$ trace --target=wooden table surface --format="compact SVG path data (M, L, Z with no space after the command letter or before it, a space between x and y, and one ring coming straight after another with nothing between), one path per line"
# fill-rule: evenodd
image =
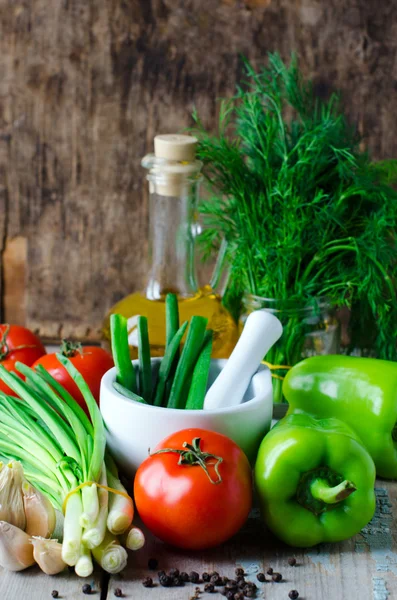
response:
M178 588L163 588L159 585L151 589L145 589L140 581L149 574L157 581L157 572L151 573L147 567L148 558L158 559L160 569L166 570L175 567L188 572L194 570L200 572L216 570L223 575L232 576L236 566L244 567L248 578L256 582L256 574L270 566L283 575L283 582L258 584L259 589L256 597L272 600L288 600L288 592L293 589L299 590L301 600L397 600L397 482L378 481L376 490L377 496L377 511L372 521L357 537L339 544L324 545L305 551L285 547L263 530L257 511L253 511L245 527L235 538L220 548L200 553L188 553L169 548L148 534L146 547L137 553L131 553L127 569L120 576L108 577L99 571L93 577L83 580L68 572L54 577L45 576L35 567L20 573L0 572L0 600L18 600L22 599L43 600L51 599L51 590L59 590L59 598L71 600L88 598L80 591L84 583L91 583L94 591L92 597L98 600L113 599L115 588L121 588L125 598L140 600L189 600L194 594L196 586L191 584ZM220 594L203 594L199 596L205 600L221 598ZM288 566L288 559L291 555L297 559L297 567Z

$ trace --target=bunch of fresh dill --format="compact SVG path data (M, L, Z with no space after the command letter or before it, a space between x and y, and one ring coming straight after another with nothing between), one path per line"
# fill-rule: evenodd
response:
M351 347L384 359L397 360L397 303L395 285L397 278L397 193L391 185L397 172L395 160L374 164L360 146L361 140L355 131L348 125L335 94L326 103L316 98L311 84L303 79L295 56L287 66L277 54L270 54L268 67L258 73L247 63L247 80L232 99L222 102L218 130L214 136L207 132L196 113L194 133L199 139L198 157L204 162L206 176L213 194L201 207L208 225L202 238L207 254L217 248L222 237L227 239L232 268L230 293L235 296L242 292L268 298L293 301L306 305L320 297L327 297L335 307L347 306L352 310L350 324ZM296 324L288 332L293 353L283 352L277 358L291 364L300 359L303 345L302 332Z

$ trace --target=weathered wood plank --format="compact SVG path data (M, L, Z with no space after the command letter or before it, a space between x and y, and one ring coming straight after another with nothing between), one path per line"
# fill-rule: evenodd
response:
M56 589L59 593L59 600L74 600L87 597L82 592L82 587L85 583L89 583L92 587L93 593L93 598L100 599L101 587L101 574L98 569L91 577L84 579L78 578L74 573L70 573L67 569L61 574L54 576L47 576L37 567L33 567L24 571L17 573L7 572L0 568L0 597L2 600L23 599L30 598L33 600L52 600L51 592Z
M388 157L397 155L395 128L397 22L395 18L397 0L380 3L375 0L303 0L294 3L289 0L105 0L89 1L4 0L0 1L0 263L6 263L5 242L19 236L27 239L27 286L20 305L26 304L26 324L53 338L70 335L87 339L99 337L103 314L116 300L144 284L147 210L140 159L151 147L154 133L176 131L189 124L192 107L196 105L208 126L215 126L218 96L231 93L242 72L241 52L259 64L269 50L279 50L285 58L294 49L300 54L305 72L313 77L320 95L340 87L350 117L359 125L376 157ZM7 293L3 285L0 296Z
M358 536L339 544L327 544L305 551L289 548L281 544L270 533L265 533L255 511L245 527L235 539L219 548L201 553L184 552L169 548L149 535L145 549L131 556L127 570L120 576L113 577L110 582L108 596L109 600L114 597L114 589L121 588L126 597L144 600L188 600L194 593L195 585L189 584L182 588L163 588L158 585L152 589L145 589L141 582L144 577L150 575L157 581L157 573L148 571L147 562L150 557L158 558L160 569L166 570L175 567L187 572L194 570L200 572L217 570L221 575L233 576L235 567L244 567L249 579L256 582L256 574L271 566L275 572L281 572L284 580L280 583L268 582L259 586L258 598L266 597L275 600L286 600L291 589L298 590L302 599L306 600L359 598L363 600L397 600L397 542L395 534L397 527L397 483L378 481L377 486L377 512L371 524ZM288 559L291 555L297 558L297 567L288 566ZM206 599L213 596L202 594Z

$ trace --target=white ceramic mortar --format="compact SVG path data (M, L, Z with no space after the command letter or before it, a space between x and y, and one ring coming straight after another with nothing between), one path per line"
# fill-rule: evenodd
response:
M114 367L102 377L100 396L100 408L106 426L108 446L116 460L128 475L133 476L141 463L161 440L171 434L186 428L201 428L222 433L236 442L245 452L252 464L254 462L258 448L264 436L270 429L272 416L273 400L271 374L267 367L261 366L252 379L242 403L235 406L209 410L184 410L155 407L130 400L119 393L112 387L116 376ZM212 360L208 385L211 385L226 363L226 360ZM157 373L161 359L155 357L152 361L154 378ZM132 361L136 369L138 361Z

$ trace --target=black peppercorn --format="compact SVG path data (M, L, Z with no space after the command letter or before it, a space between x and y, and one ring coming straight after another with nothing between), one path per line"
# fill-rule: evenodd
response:
M164 587L170 587L172 583L172 579L167 575L162 575L159 580L161 585Z
M189 579L191 583L198 583L200 578L198 573L193 571L189 573ZM204 581L204 576L203 579Z
M229 590L226 592L226 596L227 600L234 600L235 595L233 591Z
M188 582L189 580L189 575L185 572L181 572L180 575L181 580L184 582Z
M273 568L269 567L266 572L268 575L272 575L273 573Z
M219 577L219 573L215 571L214 571L210 573L210 576L213 577Z
M279 573L273 573L272 578L273 581L276 582L280 582L282 579L282 575Z
M244 588L247 584L245 578L240 578L237 583L237 587L240 589L244 589Z
M288 563L290 566L294 566L298 563L297 562L295 557L292 557L288 558Z
M158 560L154 558L150 558L148 561L148 568L151 570L156 570L158 566Z
M204 587L204 591L208 593L213 593L215 590L215 586L211 583L207 582Z
M210 580L210 575L206 572L205 571L202 575L202 578L204 582L209 582Z
M222 578L221 576L222 582L222 584L225 585L226 585L226 584L229 580L229 578L225 576L223 576Z
M237 581L235 580L228 580L226 584L225 583L225 587L229 589L236 588L237 586Z
M57 590L53 590L51 594L52 597L54 598L58 598L59 596L59 592Z
M153 581L151 577L145 577L142 582L143 586L148 588L153 587Z
M180 576L177 576L172 578L172 584L175 586L184 586L184 583Z
M179 569L175 568L171 568L168 574L171 578L178 577L179 577L180 571L179 573Z
M158 577L159 579L167 574L165 572L164 570L160 570L158 573Z
M91 585L89 584L84 584L82 588L82 591L83 593L88 595L91 594L92 590Z
M116 588L114 591L114 593L115 597L120 598L124 597L123 596L122 590L120 588Z
M220 576L216 574L211 576L210 581L214 586L219 586L223 584L222 578L218 577Z
M244 596L248 598L254 598L256 593L255 590L249 587L245 587L243 591Z
M241 591L240 591L234 594L234 600L244 600L244 593Z
M299 597L299 592L296 590L291 590L288 595L291 600L297 600Z
M242 577L243 577L245 573L244 574L244 569L242 568L236 568L235 570L235 574L237 578Z
M267 581L264 573L261 572L257 574L257 580L262 583L266 581Z

